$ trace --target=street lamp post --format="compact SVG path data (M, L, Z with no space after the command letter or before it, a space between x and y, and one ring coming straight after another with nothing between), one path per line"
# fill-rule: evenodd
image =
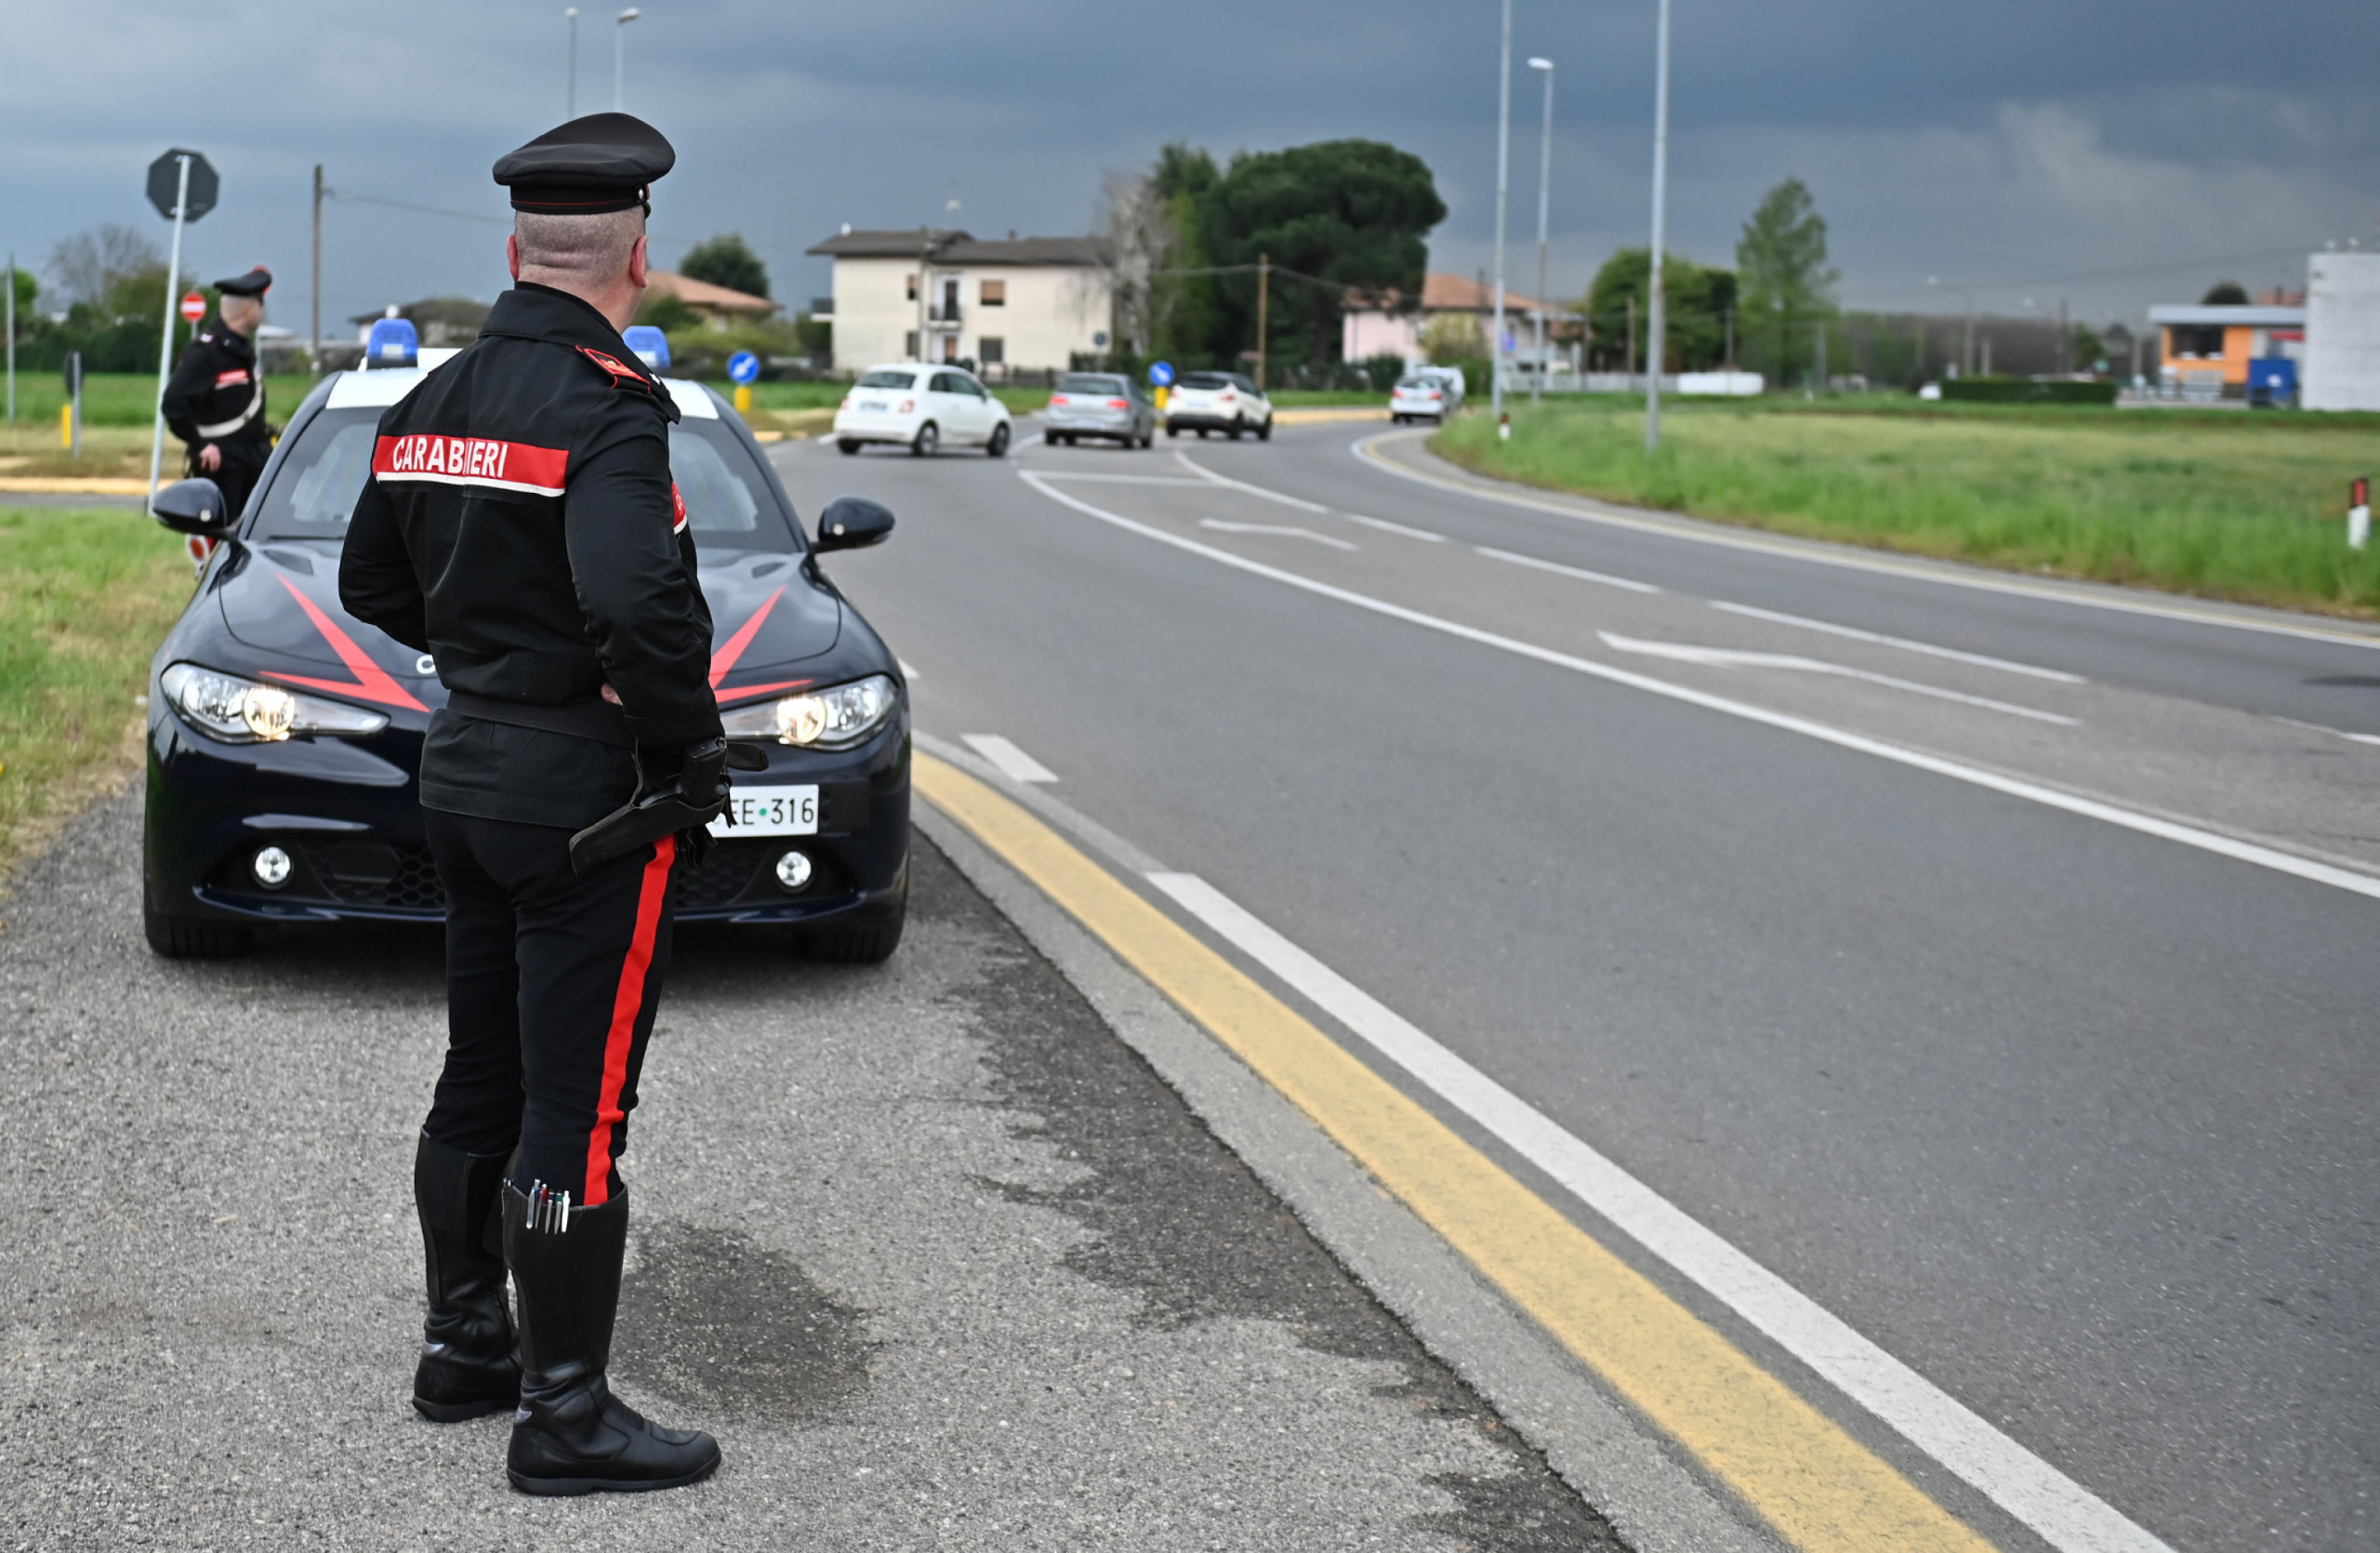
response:
M1538 214L1538 259L1535 299L1533 340L1538 367L1532 380L1532 403L1539 403L1547 368L1545 317L1550 205L1550 166L1554 67L1554 60L1533 56L1527 61L1527 67L1543 73L1544 81L1540 162L1540 182Z
M1949 290L1961 298L1966 309L1960 366L1962 375L1971 374L1973 370L1975 319L1975 305L1972 296L1963 288L1947 283L1937 276L1928 276L1927 283L1929 286Z
M1648 385L1646 445L1648 454L1659 449L1660 375L1665 362L1665 326L1664 268L1666 170L1669 111L1671 0L1659 0L1657 40L1656 126L1654 153L1651 250L1649 274Z
M627 25L639 18L641 10L632 6L618 12L615 18L615 83L614 112L624 112L625 61L625 33Z
M1501 10L1496 220L1494 246L1494 295L1492 310L1492 337L1488 343L1491 383L1491 414L1501 432L1503 426L1502 344L1505 328L1505 239L1508 199L1510 77L1512 0L1503 0Z
M566 121L576 118L575 100L577 64L578 7L569 7L565 11L568 26L568 50L566 73Z

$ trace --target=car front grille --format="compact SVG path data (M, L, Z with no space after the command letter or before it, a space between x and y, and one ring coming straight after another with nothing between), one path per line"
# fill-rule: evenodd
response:
M308 862L325 893L339 904L443 911L446 901L428 848L413 843L338 841L309 843L305 848Z

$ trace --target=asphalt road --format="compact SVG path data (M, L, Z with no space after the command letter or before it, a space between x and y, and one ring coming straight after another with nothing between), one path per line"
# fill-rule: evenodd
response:
M138 791L100 804L11 883L0 964L0 1546L19 1549L441 1548L1405 1548L1549 1553L1611 1546L1597 1517L1364 1291L938 852L919 842L908 939L884 968L806 966L764 935L682 934L633 1123L631 1257L614 1364L618 1390L658 1420L715 1430L727 1460L706 1485L663 1495L530 1501L504 1481L505 1417L432 1427L405 1402L419 1331L420 1247L408 1197L413 1140L443 1042L438 937L387 930L271 936L250 959L162 962L139 940Z
M2175 1548L2362 1548L2380 1541L2380 1130L2374 1129L2380 900L2304 869L2380 870L2380 657L2353 628L2184 603L2162 614L2058 599L2150 600L1913 565L1843 564L1487 501L1354 457L1378 428L1305 427L1261 444L1163 443L1152 453L1022 446L1012 460L837 456L828 444L787 444L775 458L803 511L847 489L884 499L901 517L888 547L828 565L912 668L922 730L1003 736L1056 777L1045 790L1170 869L1193 870ZM1989 1534L2014 1547L2030 1535L1648 1257L1640 1265ZM1407 439L1373 449L1445 482Z

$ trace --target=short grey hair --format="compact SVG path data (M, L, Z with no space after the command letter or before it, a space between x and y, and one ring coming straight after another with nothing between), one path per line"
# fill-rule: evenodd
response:
M591 284L605 284L625 274L635 242L645 231L645 217L641 207L634 207L594 215L560 215L522 211L515 213L515 229L522 272L540 271Z

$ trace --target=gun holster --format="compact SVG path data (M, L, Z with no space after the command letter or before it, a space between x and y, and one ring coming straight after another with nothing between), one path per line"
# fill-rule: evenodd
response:
M583 874L613 859L684 831L702 831L724 811L731 786L726 769L764 770L766 757L760 751L715 738L681 750L675 772L665 777L652 770L645 749L637 750L638 791L629 803L573 836L569 850L573 871Z

